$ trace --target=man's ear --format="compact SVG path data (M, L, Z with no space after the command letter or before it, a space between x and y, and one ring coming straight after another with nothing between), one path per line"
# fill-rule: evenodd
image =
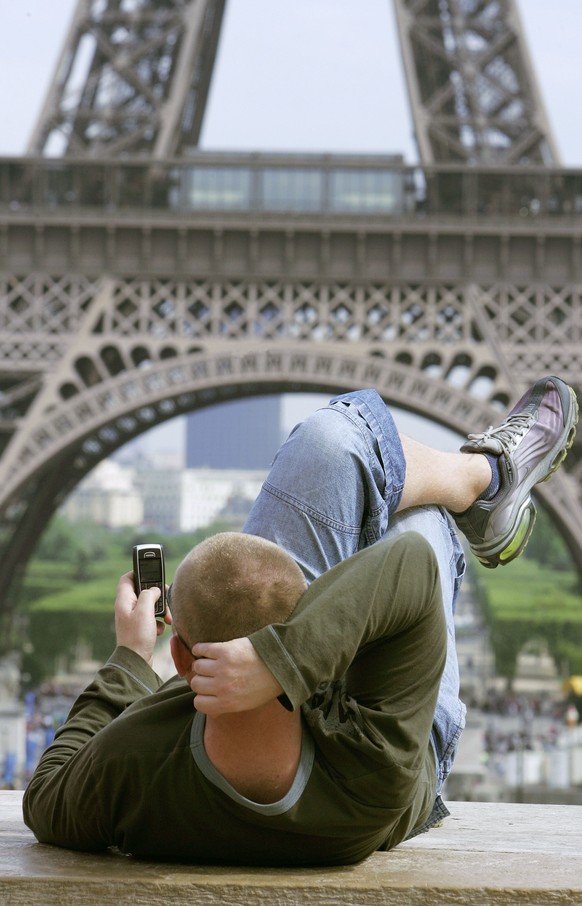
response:
M180 640L177 635L173 634L170 640L170 648L175 667L179 676L184 677L191 669L193 659L193 655L187 651L186 647Z

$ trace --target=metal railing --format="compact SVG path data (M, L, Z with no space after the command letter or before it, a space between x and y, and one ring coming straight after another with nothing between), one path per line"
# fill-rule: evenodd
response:
M202 152L191 158L155 163L141 159L114 160L55 158L0 158L0 210L45 212L81 209L110 213L155 210L186 214L194 212L399 217L501 218L578 217L582 216L582 170L527 167L501 169L442 166L427 168L405 166L398 157L319 155L218 154Z

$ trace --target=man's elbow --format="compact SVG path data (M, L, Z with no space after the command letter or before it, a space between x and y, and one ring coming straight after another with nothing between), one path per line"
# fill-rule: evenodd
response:
M23 819L25 824L33 833L40 843L55 843L54 832L55 826L54 811L43 792L39 784L35 783L34 777L24 792L23 801Z
M64 848L86 852L98 852L106 848L99 835L92 835L89 825L84 822L79 826L79 815L75 818L67 804L65 796L58 793L47 792L41 783L34 783L34 777L23 795L23 820L39 842Z

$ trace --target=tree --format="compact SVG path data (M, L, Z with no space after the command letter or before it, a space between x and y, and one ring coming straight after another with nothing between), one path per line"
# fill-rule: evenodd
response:
M77 557L80 546L77 529L61 515L57 514L52 519L41 537L34 554L35 559L46 561L73 563Z
M535 560L541 565L557 571L572 570L572 558L564 541L557 531L546 511L538 506L536 524L524 553L525 557Z

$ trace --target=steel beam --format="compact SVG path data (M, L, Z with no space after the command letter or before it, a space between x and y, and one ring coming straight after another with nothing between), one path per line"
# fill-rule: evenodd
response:
M424 164L455 162L498 165L538 164L549 165L558 163L558 154L528 49L517 6L517 0L394 0L397 26L420 158Z
M143 155L151 159L161 159L186 153L198 144L215 59L226 0L138 0L129 7L118 0L78 0L73 19L41 112L27 148L28 155L54 154L70 157L117 157L128 154Z

